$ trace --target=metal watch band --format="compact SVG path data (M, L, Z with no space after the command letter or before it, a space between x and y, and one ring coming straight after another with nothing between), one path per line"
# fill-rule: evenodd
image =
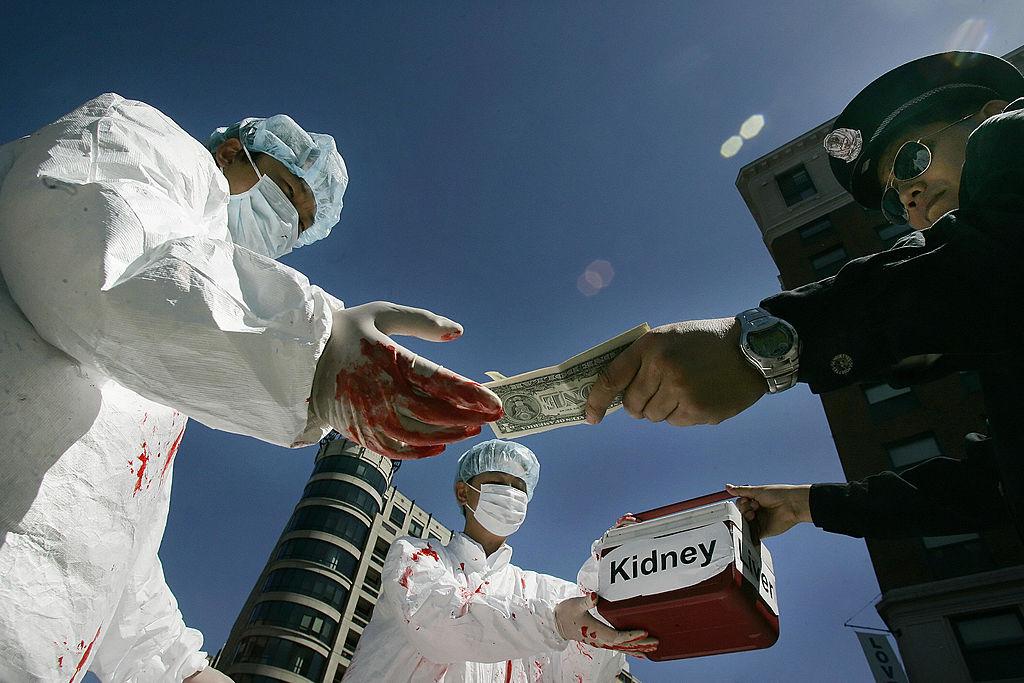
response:
M735 317L741 323L741 351L751 364L765 377L768 393L778 393L793 387L797 383L799 366L799 353L800 343L795 331L788 323L761 308L747 309ZM773 318L788 326L792 332L795 340L794 350L785 357L768 362L755 354L744 343L748 331L764 318Z

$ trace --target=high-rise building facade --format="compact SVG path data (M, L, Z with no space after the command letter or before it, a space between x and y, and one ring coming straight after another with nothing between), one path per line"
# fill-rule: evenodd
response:
M388 549L396 537L407 535L432 538L446 545L452 532L389 483L398 465L344 438L329 437L322 442L308 484L240 614L217 661L217 667L238 683L332 683L340 681L353 655L364 627L368 624L381 591L381 572Z
M876 608L896 638L909 674L915 681L1024 679L1024 550L1013 529L997 531L903 540L867 540L867 546L883 596ZM833 178L822 142L833 121L828 121L740 169L736 185L761 231L766 246L779 269L779 282L785 290L834 275L848 260L887 249L911 228L890 225L879 212L860 208ZM964 434L986 431L985 410L976 373L960 373L910 388L894 388L884 383L867 383L823 394L821 398L846 478L854 481L884 470L900 471L932 456L964 457ZM1024 69L1024 46L1005 56L1020 69Z

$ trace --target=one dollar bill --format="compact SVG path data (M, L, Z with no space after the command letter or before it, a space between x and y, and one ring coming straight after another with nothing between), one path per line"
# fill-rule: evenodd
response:
M585 406L592 387L602 370L628 346L650 330L649 324L644 323L572 358L560 364L509 377L494 371L485 373L493 380L484 384L503 400L504 416L490 425L498 438L516 438L585 422ZM609 408L609 412L622 407L622 397L617 395Z

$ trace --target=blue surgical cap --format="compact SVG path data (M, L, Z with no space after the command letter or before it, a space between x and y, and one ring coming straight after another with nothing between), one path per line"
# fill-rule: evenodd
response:
M342 199L348 183L347 169L332 136L318 133L308 133L287 115L280 114L266 118L247 118L230 126L217 128L210 136L206 146L212 152L227 139L236 138L250 151L266 153L284 164L292 173L306 182L315 197L316 209L314 221L297 239L295 247L307 245L326 237L339 220L343 204Z
M532 498L534 490L539 480L540 464L535 454L528 448L518 443L495 439L476 444L459 458L456 481L468 482L472 477L485 472L500 472L510 474L523 480L526 485L528 500Z

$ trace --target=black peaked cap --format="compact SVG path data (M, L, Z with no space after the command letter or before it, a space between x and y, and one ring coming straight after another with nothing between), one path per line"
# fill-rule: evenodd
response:
M890 141L892 133L898 133L902 126L938 103L953 98L964 98L976 95L980 99L1003 99L1011 101L1024 95L1024 76L1010 63L998 57L978 52L946 52L917 59L887 72L862 90L838 116L824 142L832 170L837 180L862 206L876 210L880 204L882 191L877 180L875 163Z

